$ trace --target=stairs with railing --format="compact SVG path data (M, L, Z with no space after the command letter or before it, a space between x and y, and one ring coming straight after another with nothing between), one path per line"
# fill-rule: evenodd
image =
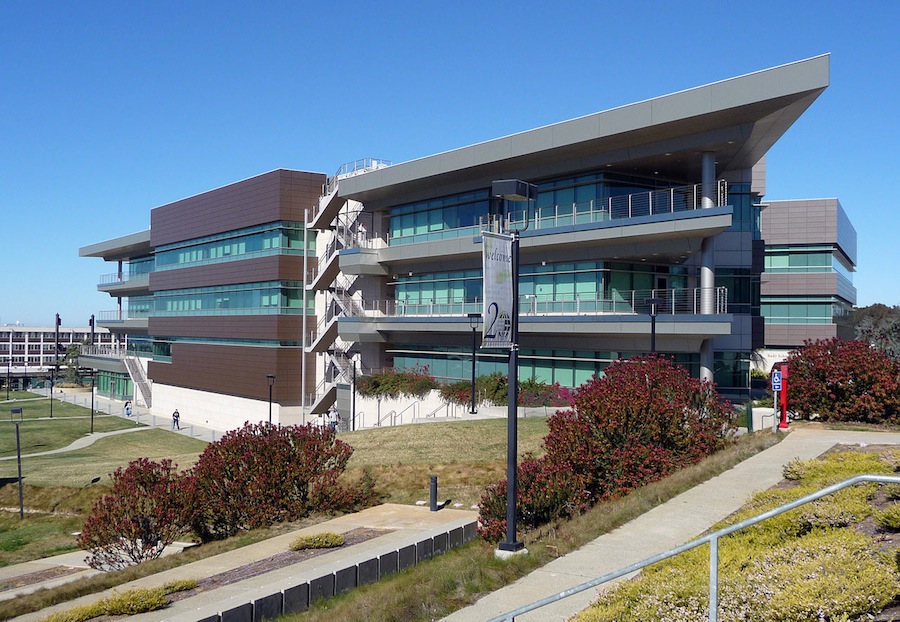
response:
M144 372L144 369L137 357L125 356L124 362L134 385L137 387L143 405L149 409L152 405L152 389L149 381Z
M311 220L307 223L310 228L332 233L331 238L318 259L314 277L309 282L308 289L325 293L328 298L325 316L308 336L307 351L327 354L325 372L311 399L312 412L317 414L328 409L336 400L336 387L338 383L349 382L352 343L345 342L338 338L337 323L338 317L359 316L365 313L358 295L354 291L355 276L349 277L341 274L339 260L340 250L357 246L365 239L366 232L359 219L362 206L358 203L342 199L339 194L339 183L341 179L389 166L391 162L379 159L367 158L342 165L335 174L327 179Z

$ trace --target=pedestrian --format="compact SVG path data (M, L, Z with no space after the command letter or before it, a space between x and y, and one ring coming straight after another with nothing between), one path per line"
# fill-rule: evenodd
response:
M126 417L131 417L132 415L132 409L131 402L127 400L124 406L124 413Z
M335 432L337 428L339 420L339 416L336 409L332 406L329 410L327 416L327 424L329 428L332 432Z
M173 412L172 419L172 430L180 430L180 414L177 409Z

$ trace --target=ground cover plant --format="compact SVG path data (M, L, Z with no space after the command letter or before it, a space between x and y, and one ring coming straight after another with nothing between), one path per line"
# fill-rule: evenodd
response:
M725 447L735 434L734 411L729 403L718 398L712 385L692 378L686 370L664 357L652 355L620 360L608 367L603 378L595 378L576 390L573 409L558 412L548 420L549 433L543 443L545 456L526 456L518 466L517 524L531 529L561 517L571 516L600 501L620 496L630 490L663 477ZM506 480L488 488L480 502L481 536L490 541L498 541L506 532Z
M865 484L849 488L719 540L719 619L725 622L752 620L760 622L822 620L870 619L894 601L900 591L897 556L900 539L892 527L877 526L875 518L896 502L887 485ZM691 622L708 619L708 547L700 547L644 570L639 579L618 584L594 606L576 617L581 622L675 619ZM845 447L817 459L790 463L785 469L786 484L754 495L743 509L713 529L735 523L852 476L867 473L895 474L898 466L896 451Z

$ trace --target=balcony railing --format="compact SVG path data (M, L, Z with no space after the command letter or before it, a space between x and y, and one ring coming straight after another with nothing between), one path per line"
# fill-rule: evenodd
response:
M149 272L142 273L131 274L125 273L115 273L103 275L100 278L99 286L107 286L126 283L133 280L149 278Z
M327 196L336 188L340 179L393 165L391 160L375 158L364 158L343 164L333 176L327 178L326 183L323 188L323 195Z
M652 308L646 299L653 298L660 300L655 309L658 315L678 315L701 314L701 303L705 290L701 288L684 289L657 289L614 291L608 294L520 295L519 316L619 314L649 314ZM460 300L414 302L393 300L359 300L355 312L347 314L356 317L417 317L440 317L465 316L469 313L481 313L483 302L479 299ZM728 313L727 287L717 287L705 292L713 297L712 312L716 314Z

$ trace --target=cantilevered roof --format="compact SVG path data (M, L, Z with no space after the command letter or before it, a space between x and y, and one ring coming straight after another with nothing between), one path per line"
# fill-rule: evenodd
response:
M79 257L100 257L108 261L124 260L147 255L151 252L150 237L150 229L79 248Z
M491 180L512 177L535 181L555 175L610 167L614 170L677 179L700 179L700 152L711 151L716 154L717 174L753 167L829 84L829 54L807 59L508 136L395 165L341 180L338 194L365 202L417 200L426 196L489 185Z

